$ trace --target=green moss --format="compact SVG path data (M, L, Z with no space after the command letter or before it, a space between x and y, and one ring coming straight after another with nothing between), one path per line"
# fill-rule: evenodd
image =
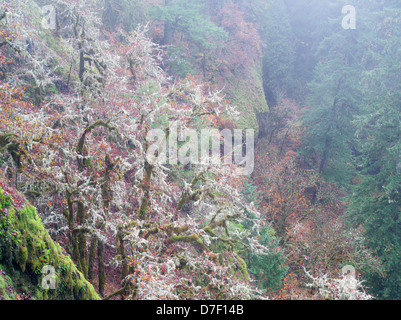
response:
M0 210L2 210L2 209L10 207L12 203L11 198L10 196L6 195L5 195L2 193L0 193Z
M18 251L17 258L17 262L20 267L22 272L25 272L27 259L28 259L28 252L26 247L24 246L20 246Z
M11 205L11 199L0 188L0 263L6 263L10 273L19 274L24 283L34 288L31 291L31 295L38 299L80 299L85 300L100 299L93 287L78 270L69 256L63 254L61 247L57 244L55 244L44 227L35 209L31 206L27 206L23 209L17 212ZM42 281L46 275L42 273L43 268L48 265L54 267L56 283L56 289L50 289L46 290L42 288ZM2 294L0 289L0 294L5 298L13 298Z
M248 74L240 77L233 75L228 78L229 85L227 89L231 98L232 102L238 109L241 113L240 119L237 124L238 128L243 129L255 129L255 136L257 136L259 128L257 117L259 113L269 112L269 108L266 101L263 86L263 82L261 72L261 68L256 63Z
M239 273L243 279L248 280L250 279L250 275L249 274L247 265L245 261L245 260L238 256L237 257L237 263L236 265L237 269L237 273Z
M15 300L16 298L16 293L17 295L15 288L16 286L8 274L5 272L6 268L2 265L0 263L0 300Z

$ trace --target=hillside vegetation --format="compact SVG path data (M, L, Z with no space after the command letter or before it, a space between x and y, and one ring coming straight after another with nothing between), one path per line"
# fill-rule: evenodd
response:
M400 82L401 6L397 1L356 0L352 1L252 0L0 0L0 299L125 299L130 300L153 299L195 300L200 299L275 299L280 300L397 299L401 298L400 151L399 90ZM55 288L47 288L49 270L54 270Z

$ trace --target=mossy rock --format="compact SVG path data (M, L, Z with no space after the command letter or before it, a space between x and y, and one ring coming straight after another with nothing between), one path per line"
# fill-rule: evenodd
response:
M259 125L257 117L259 114L268 113L269 111L269 107L267 103L263 87L263 80L260 63L256 62L251 68L242 74L238 75L233 73L227 76L226 81L227 83L225 91L230 99L233 105L235 105L240 112L240 118L236 125L240 129L255 129L255 135L257 138L259 131Z
M62 248L52 240L37 213L35 208L27 204L23 209L18 210L14 208L12 196L8 195L0 187L0 265L4 265L11 279L17 275L29 289L32 297L36 299L63 300L99 300L100 298L92 286L78 270L69 256L64 253ZM46 288L46 284L51 283L49 274L44 271L47 265L54 273L52 279L54 279L55 287ZM6 285L4 278L0 284L0 294L5 300L14 298L1 290L2 286Z

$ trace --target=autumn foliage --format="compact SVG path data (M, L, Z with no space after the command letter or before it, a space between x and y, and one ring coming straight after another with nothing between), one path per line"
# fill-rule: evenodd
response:
M255 169L251 177L238 177L235 166L204 164L175 165L158 160L152 163L147 155L150 147L149 133L158 128L167 138L171 135L171 123L177 124L180 132L188 128L213 128L234 130L241 115L218 84L231 76L247 72L261 61L262 39L255 23L246 16L242 7L234 1L225 1L210 20L208 39L201 37L188 21L175 20L174 40L183 48L181 53L199 73L180 77L167 62L173 55L168 44L156 44L165 40L171 16L161 15L164 20L138 26L134 31L124 29L124 25L108 25L93 1L57 0L58 20L56 30L47 30L36 21L30 21L24 11L30 3L33 16L40 15L40 8L31 0L22 0L4 6L0 12L0 186L8 194L12 194L17 209L23 206L24 196L36 207L51 236L63 246L83 275L94 284L103 299L257 299L261 298L288 299L318 299L325 298L316 287L324 279L340 278L342 266L349 264L363 268L380 268L380 264L364 246L362 229L348 229L343 218L346 205L343 191L335 184L325 180L315 171L306 166L299 153L304 129L301 120L301 107L283 94L277 106L271 106L256 146ZM270 276L267 270L251 272L250 261L278 256L285 261L275 268L288 271L284 277L280 274L274 289L261 286L258 276L265 280ZM248 185L255 186L249 198L242 190ZM205 40L217 38L210 48L205 45ZM155 6L154 1L147 1L147 6Z

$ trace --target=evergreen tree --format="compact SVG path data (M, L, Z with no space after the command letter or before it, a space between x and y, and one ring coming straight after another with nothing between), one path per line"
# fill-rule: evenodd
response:
M170 58L168 64L173 72L181 77L185 77L188 73L193 74L196 72L194 66L196 62L195 56L200 53L204 55L208 52L212 51L221 45L221 42L227 38L227 34L224 29L220 28L211 22L210 16L207 15L206 2L202 0L193 0L189 1L185 0L168 0L164 6L157 6L150 9L151 16L156 20L164 22L164 34L163 45L170 45L169 54ZM184 41L174 38L178 35L184 35Z
M264 47L263 72L264 76L264 88L268 104L273 107L277 105L278 101L278 95L291 91L293 85L292 80L294 76L295 48L293 40L293 36L287 12L287 8L282 0L267 1L258 1L257 14L261 28L262 39L265 44Z
M284 265L286 258L282 251L279 248L279 240L275 239L274 231L268 224L262 231L260 237L260 243L269 247L271 251L271 253L267 255L263 254L262 255L252 254L249 261L249 271L256 279L260 288L267 290L272 292L279 288L282 279L287 275L288 267Z
M386 4L371 20L371 28L370 49L366 56L370 67L363 75L364 113L359 117L357 122L358 128L357 135L360 148L357 163L360 173L361 183L357 184L354 188L349 209L351 222L364 226L368 243L381 259L384 267L384 275L373 273L368 274L368 286L372 287L372 292L383 299L401 299L401 293L401 188L401 127L400 123L401 103L400 87L401 79L401 62L400 46L401 28L399 24L401 13L399 4L390 5Z
M363 69L363 61L364 45L356 40L358 35L352 30L345 30L341 28L341 16L331 22L333 32L322 40L318 48L317 55L320 61L315 68L313 78L308 87L309 91L306 101L307 106L303 118L306 129L303 146L301 152L310 166L317 169L320 173L343 185L348 182L354 169L351 165L352 153L354 146L353 138L355 129L352 122L353 117L357 114L361 96L360 81L360 76ZM338 7L338 12L341 13L341 7Z
M285 265L286 257L283 250L279 246L280 239L277 238L271 224L267 224L262 230L259 236L259 242L270 249L269 254L262 254L252 253L248 255L247 259L248 268L250 273L257 281L260 288L269 292L272 292L279 288L282 279L286 276L288 269ZM261 200L258 195L257 187L250 181L244 181L242 192L247 202L258 206L261 202ZM244 220L243 225L249 232L252 228L252 224ZM248 217L252 219L256 219L252 214L248 213Z

